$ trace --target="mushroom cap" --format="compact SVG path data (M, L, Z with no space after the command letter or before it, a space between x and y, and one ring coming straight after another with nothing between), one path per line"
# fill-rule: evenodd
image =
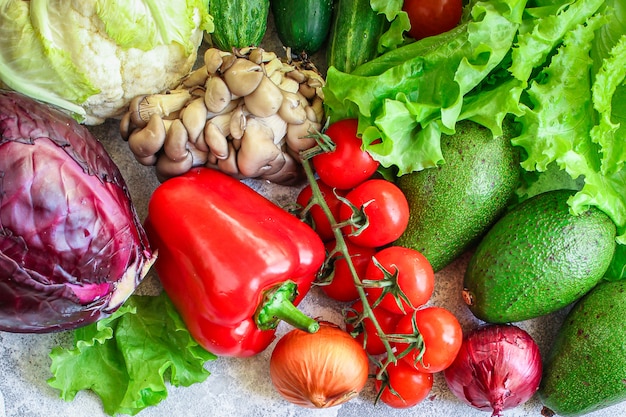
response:
M189 103L183 110L181 117L183 125L187 130L190 141L194 143L198 141L203 131L207 118L208 110L205 104L203 97L192 99Z
M237 152L237 163L240 173L245 176L251 178L255 178L260 176L271 168L270 163L276 159L283 151L274 143L273 132L268 126L253 118L248 120L247 127L242 138L240 148Z
M207 78L205 85L204 103L209 112L218 113L223 111L230 103L232 99L232 95L225 81L219 75L212 75Z
M204 140L210 152L218 159L224 159L228 158L229 154L229 144L226 136L217 124L210 120L205 126L204 135Z
M143 158L156 154L162 147L165 141L166 131L162 118L157 114L153 114L146 125L142 128L133 130L128 139L128 144L131 151L136 157Z
M312 148L316 143L316 139L311 135L322 128L321 124L307 119L303 124L290 124L287 126L286 141L286 145L297 153L304 150Z
M259 117L268 117L278 112L283 100L283 94L279 87L275 84L267 77L263 77L257 89L243 98L245 105L249 112Z
M191 152L188 152L186 158L176 161L171 160L167 155L163 154L158 156L155 166L155 171L158 177L161 182L173 177L181 175L185 173L191 169L193 165L193 158Z
M223 52L216 48L210 48L205 51L203 58L204 60L204 65L209 75L213 75L217 73L218 69L222 66L223 60Z
M180 161L188 157L189 151L188 147L189 139L188 132L183 123L180 119L176 119L172 123L168 131L167 132L163 146L164 153L169 159L175 162Z
M307 118L306 110L299 95L295 93L287 92L283 92L283 101L278 111L280 117L290 124L303 124Z
M261 178L276 184L285 185L295 185L302 182L305 177L304 171L301 164L288 153L284 152L283 154L285 162L281 169L273 173L263 175Z
M223 77L225 82L233 95L240 97L246 96L254 91L259 85L264 76L261 66L245 58L237 58L229 68L224 72Z
M229 153L227 158L217 160L217 168L221 171L227 174L237 178L243 178L239 170L237 160L237 152L233 146L233 144L229 142Z

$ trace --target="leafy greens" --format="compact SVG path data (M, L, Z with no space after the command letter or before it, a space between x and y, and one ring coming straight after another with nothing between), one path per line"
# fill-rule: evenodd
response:
M112 416L116 413L134 415L149 406L156 405L167 397L166 378L173 386L188 386L205 380L210 374L204 367L205 362L216 359L215 355L206 351L194 341L168 297L163 291L159 296L146 296L134 295L110 317L73 331L75 345L71 348L56 347L50 354L52 359L51 370L54 376L48 381L49 385L60 390L61 398L70 402L80 390L91 390L101 398L105 412Z
M325 102L331 121L349 117L358 117L364 146L382 165L401 175L445 163L440 148L440 135L453 133L457 121L469 119L488 127L494 135L500 135L504 117L514 117L519 123L519 135L511 141L522 148L524 185L519 191L520 200L549 189L569 187L579 190L569 201L572 213L577 214L592 206L597 206L611 217L618 229L618 250L607 278L626 278L626 180L624 139L626 134L626 13L624 2L609 0L473 0L465 8L463 22L453 31L394 48L347 74L329 67L325 91Z

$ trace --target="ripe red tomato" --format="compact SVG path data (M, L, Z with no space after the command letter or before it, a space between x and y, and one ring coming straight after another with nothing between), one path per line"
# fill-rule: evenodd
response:
M353 218L360 217L357 225L343 226L342 231L347 239L358 245L372 247L380 247L388 244L400 237L407 227L409 218L409 208L407 200L404 194L396 185L389 181L381 179L371 179L362 183L348 193L345 197L352 205L345 203L341 205L339 217L341 223Z
M308 210L308 217L314 229L324 242L334 239L334 234L329 220L320 206L316 204ZM332 188L321 182L317 182L324 199L335 219L338 220L339 216L339 209L342 204L336 196L345 196L346 192L342 190L336 190L336 195ZM299 206L303 208L307 207L311 200L312 196L311 184L307 184L300 192L297 197L296 202Z
M344 302L356 300L359 296L353 277L349 269L348 264L342 254L338 252L333 253L337 242L334 240L326 244L327 251L332 254L328 269L323 271L323 273L333 279L329 284L320 286L321 290L329 297L335 300ZM346 240L346 245L356 272L360 279L363 279L367 267L372 257L377 250L373 248L358 246Z
M400 246L391 246L377 252L368 264L365 275L365 280L378 281L392 281L395 285L380 287L366 287L367 298L373 306L382 295L381 301L376 305L395 314L405 314L420 307L428 302L434 290L434 272L430 263L422 253L416 250Z
M389 365L386 369L386 380L375 379L375 385L377 392L382 392L379 399L392 408L407 408L415 406L425 399L431 391L433 386L433 374L419 371L403 361L398 361L397 363Z
M370 355L377 355L385 353L386 349L371 319L365 318L357 326L351 321L363 313L363 305L361 300L356 300L346 312L346 329L350 334L356 331L360 332L355 337ZM393 333L398 322L402 316L393 314L383 309L375 308L373 311L376 320L385 334L389 334Z
M411 26L411 29L408 31L409 35L415 39L420 39L449 31L458 25L461 18L463 5L461 0L405 0L403 4L403 9L408 15Z
M417 310L411 314L403 316L398 323L395 330L395 334L406 334L413 335L417 332L413 327L413 319L415 320L416 326L423 338L425 350L421 361L417 360L420 349L413 349L402 359L420 371L432 373L442 371L452 364L461 347L463 336L462 328L456 317L449 311L440 307L432 306ZM398 354L405 351L410 345L398 342L394 344L397 349Z
M355 187L372 176L380 165L368 152L362 149L362 140L357 135L358 120L354 119L344 119L330 125L324 133L335 143L336 147L334 151L316 155L312 159L313 166L321 181L332 187L340 189L350 189Z

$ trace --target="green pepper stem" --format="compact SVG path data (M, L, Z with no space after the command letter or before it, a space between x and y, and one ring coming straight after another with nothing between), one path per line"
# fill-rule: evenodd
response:
M315 333L319 328L319 323L299 310L293 303L297 295L297 285L295 282L288 280L266 292L264 299L256 313L255 318L256 324L259 329L264 330L275 329L281 320L297 328L310 333Z

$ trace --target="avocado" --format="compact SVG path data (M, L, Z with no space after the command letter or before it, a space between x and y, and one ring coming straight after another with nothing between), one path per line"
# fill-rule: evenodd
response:
M566 317L545 359L542 380L538 393L540 399L546 407L559 415L568 416L578 416L607 407L626 400L626 327L623 322L626 315L626 281L611 281L603 280L575 304Z
M507 206L519 182L520 177L519 152L509 141L514 135L513 122L506 120L503 124L503 135L495 137L490 130L475 122L466 120L458 122L454 134L441 136L441 150L445 163L439 166L403 175L398 178L397 184L407 197L410 214L407 229L394 244L411 248L420 252L429 260L435 272L441 270L464 252L485 233Z
M604 212L593 206L576 216L569 211L568 199L576 192L572 190L555 190L542 193L525 200L502 216L487 233L478 245L469 262L464 277L464 298L473 314L479 319L494 323L503 323L520 321L552 313L574 302L596 285L603 277L611 261L616 245L616 226Z

